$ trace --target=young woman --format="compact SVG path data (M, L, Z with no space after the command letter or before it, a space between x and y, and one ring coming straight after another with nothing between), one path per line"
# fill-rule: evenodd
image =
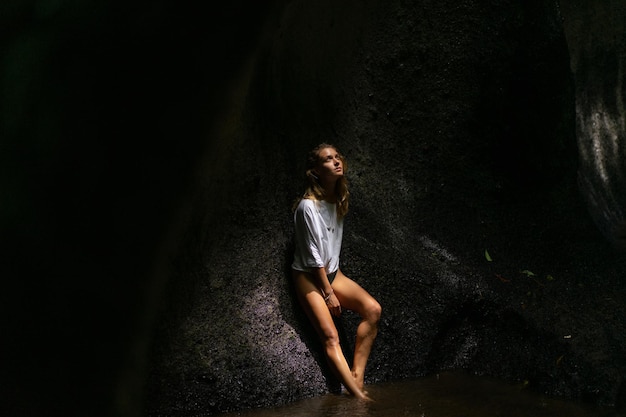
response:
M322 341L330 367L350 393L360 399L368 399L364 389L364 374L366 365L377 331L377 327L381 312L381 306L368 292L342 273L338 266L343 232L343 219L348 211L349 194L345 177L346 163L344 158L333 145L321 144L311 151L308 158L306 175L308 184L303 198L298 202L294 213L296 244L292 267L296 290L299 301ZM353 363L350 369L341 348L338 333L332 317L340 317L342 308L357 312L362 319L357 329Z

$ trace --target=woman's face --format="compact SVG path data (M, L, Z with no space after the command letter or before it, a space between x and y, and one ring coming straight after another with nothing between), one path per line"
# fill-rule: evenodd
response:
M319 151L319 161L315 170L321 180L325 181L338 179L344 175L343 167L344 169L343 159L336 149L329 147L328 148L324 148Z

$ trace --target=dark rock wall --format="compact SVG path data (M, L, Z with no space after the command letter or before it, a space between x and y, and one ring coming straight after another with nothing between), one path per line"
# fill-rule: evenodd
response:
M149 340L163 285L170 275L172 248L177 248L179 232L199 158L217 137L212 132L241 69L255 45L270 3L232 1L225 6L163 1L27 1L6 1L0 4L0 275L3 287L0 293L2 353L0 357L2 398L0 412L3 416L139 415Z
M607 404L619 403L625 373L623 258L605 245L577 191L577 168L593 187L600 227L609 238L620 221L619 159L578 158L575 136L612 139L620 124L619 86L623 24L604 7L621 10L617 4L562 2L568 45L557 6L553 1L380 1L233 2L200 6L194 2L5 2L0 5L1 78L0 169L2 260L2 415L201 415L229 409L283 403L336 388L311 329L292 297L288 272L292 246L290 206L301 191L300 177L306 152L321 140L336 143L348 156L353 205L347 223L342 268L380 299L385 314L368 372L368 382L419 376L446 368L528 382L532 389ZM606 78L586 51L602 41L614 48L602 54ZM357 317L347 312L340 322L348 354ZM598 101L607 107L604 127L596 129L587 108ZM598 183L593 164L612 168L609 182ZM604 33L599 16L615 18ZM602 85L606 95L584 85Z
M596 1L586 2L565 0L561 2L571 58L571 65L576 81L576 120L578 143L580 154L580 185L586 199L590 212L599 228L609 241L622 250L626 250L626 221L624 211L626 204L626 153L624 143L626 139L626 86L626 5L619 1Z
M603 287L616 281L621 263L612 264L577 192L574 88L558 5L550 1L452 2L417 5L404 1L317 2L291 1L268 25L265 39L251 63L239 107L235 107L219 151L213 155L200 186L186 249L172 288L177 304L188 306L175 323L167 323L161 332L174 342L156 342L156 364L150 379L148 408L154 415L174 410L180 415L276 404L327 391L336 385L326 371L319 344L291 296L288 270L291 253L291 204L300 192L305 152L321 141L336 143L348 157L353 204L347 221L342 269L377 296L385 312L368 371L368 382L419 376L442 369L461 369L529 383L536 390L610 404L618 397L624 361L607 362L620 348L623 311L617 298L607 302ZM345 333L344 347L349 355L357 318L347 312L340 323ZM605 315L595 314L596 303L604 303L608 314L620 317L604 335ZM496 261L489 263L484 256L486 248ZM571 314L584 306L585 314Z

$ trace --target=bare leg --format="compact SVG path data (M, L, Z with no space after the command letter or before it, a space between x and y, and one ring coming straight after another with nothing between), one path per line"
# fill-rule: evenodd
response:
M349 392L357 398L362 399L367 399L361 388L357 383L347 362L340 346L338 333L330 312L320 292L308 274L294 271L295 286L299 301L317 332L324 345L325 352L330 366L332 370Z
M360 315L362 320L357 328L356 336L354 357L352 369L352 374L361 390L363 390L364 384L364 378L366 365L378 330L378 322L380 318L382 310L380 305L370 294L357 284L339 271L333 285L334 292L343 307L354 311Z

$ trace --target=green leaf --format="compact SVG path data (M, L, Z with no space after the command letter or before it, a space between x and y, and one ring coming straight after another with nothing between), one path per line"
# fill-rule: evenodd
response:
M526 270L522 270L524 271L519 271L523 274L527 275L529 277L535 276L535 275L532 271Z
M555 280L553 279L555 278L551 275L547 275L546 279L549 281Z
M485 252L485 257L487 261L492 262L492 259L490 255L486 249Z

